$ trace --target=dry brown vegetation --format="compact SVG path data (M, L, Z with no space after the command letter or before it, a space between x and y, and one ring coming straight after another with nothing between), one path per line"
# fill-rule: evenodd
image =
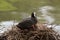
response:
M29 30L25 29L27 30L22 30L16 27L13 27L12 30L7 33L4 33L4 35L0 36L0 40L60 40L59 37L60 39L59 35L55 34L57 33L52 30L43 26L42 27L40 23L39 25L41 26L37 26L39 27L35 30ZM39 28L39 29L38 30L38 28ZM41 29L41 30L40 31L40 29Z

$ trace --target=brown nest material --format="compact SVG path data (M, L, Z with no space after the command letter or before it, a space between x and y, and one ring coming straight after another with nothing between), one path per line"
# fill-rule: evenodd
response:
M43 30L39 30L37 27L37 30L33 31L34 30L26 30L28 29L24 30L20 30L20 29L16 27L14 28L10 31L8 33L4 33L4 35L0 36L0 40L60 40L59 38L60 38L57 34L56 36L56 34L53 30L46 28L46 31L43 27Z

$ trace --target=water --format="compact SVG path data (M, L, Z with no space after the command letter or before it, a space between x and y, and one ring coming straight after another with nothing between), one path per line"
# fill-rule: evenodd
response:
M54 7L50 6L42 6L44 7L40 7L39 10L42 14L43 18L44 19L46 23L51 24L56 20L51 16L52 14L53 13L48 12L54 10Z
M44 7L40 7L39 10L42 14L43 18L44 19L46 24L45 25L49 28L53 27L52 28L52 30L53 30L59 34L60 34L60 25L58 25L55 23L53 23L57 20L53 17L52 13L48 12L50 11L54 11L56 9L54 7L50 6L42 6ZM51 15L52 15L52 16L51 17Z
M59 25L55 24L51 25L47 25L48 28L51 28L52 26L52 30L53 30L58 34L60 35L60 23Z
M12 25L17 25L18 23L19 22L9 21L2 21L4 22L0 22L0 36L5 32L7 32L13 28L11 27L15 27Z

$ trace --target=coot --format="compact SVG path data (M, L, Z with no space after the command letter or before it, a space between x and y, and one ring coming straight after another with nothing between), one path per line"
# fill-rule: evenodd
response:
M33 29L36 23L37 25L37 19L35 15L35 12L32 12L31 17L25 19L18 24L17 27L21 29L28 29L32 27Z

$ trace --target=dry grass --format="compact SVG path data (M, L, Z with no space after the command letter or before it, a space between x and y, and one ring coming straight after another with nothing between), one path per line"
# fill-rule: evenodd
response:
M46 28L44 29L44 27L42 27L43 30L39 30L38 28L41 28L38 26L37 30L28 30L26 29L26 30L21 30L19 28L15 27L12 30L7 33L4 33L5 35L4 35L0 37L0 40L60 40L60 39L59 39L60 37L58 35L56 35L56 33L53 30ZM45 30L46 29L46 30Z

